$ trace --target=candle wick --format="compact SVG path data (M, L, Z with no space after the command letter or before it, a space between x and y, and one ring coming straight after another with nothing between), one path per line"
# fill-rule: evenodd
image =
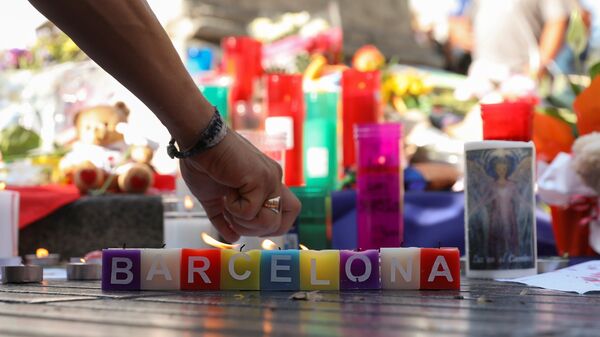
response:
M161 248L165 248L166 247L166 243L163 243L161 247Z
M400 247L402 247L404 243L404 242L403 240L400 244Z
M240 246L240 251L241 253L246 244L242 244L242 246Z
M278 250L281 250L281 247L278 247Z
M126 249L126 243L124 242L122 246L122 249Z
M438 249L441 249L441 241L438 241Z

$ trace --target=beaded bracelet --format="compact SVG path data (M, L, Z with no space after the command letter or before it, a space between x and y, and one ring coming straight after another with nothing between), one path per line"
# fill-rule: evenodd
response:
M175 138L171 139L167 148L168 157L181 159L190 157L205 151L215 146L223 140L227 133L227 127L221 117L217 108L215 107L215 111L207 126L200 134L199 139L195 145L186 150L178 150L175 144Z

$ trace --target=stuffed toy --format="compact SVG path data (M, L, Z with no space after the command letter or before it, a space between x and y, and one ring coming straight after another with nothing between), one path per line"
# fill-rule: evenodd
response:
M594 190L598 194L600 195L600 133L594 132L578 138L573 145L573 163L575 170L582 179L584 183Z
M68 181L72 181L82 194L95 190L109 190L114 192L137 193L144 193L153 184L153 168L149 165L153 155L153 151L150 147L142 145L127 146L124 136L118 128L127 122L129 111L124 103L118 102L114 106L106 105L95 106L81 110L75 115L74 122L77 133L77 140L73 145L70 151L61 160L60 167Z

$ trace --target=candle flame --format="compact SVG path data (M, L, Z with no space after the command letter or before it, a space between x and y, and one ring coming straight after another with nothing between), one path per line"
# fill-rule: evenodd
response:
M86 261L84 258L80 258L80 262L83 263L87 262Z
M278 247L273 241L269 239L266 239L262 241L261 247L265 250L274 250L278 248Z
M240 244L229 244L221 242L215 239L205 232L202 232L201 235L203 241L207 244L211 246L216 248L231 249L235 249L240 246L238 245Z
M189 211L190 210L194 207L194 203L192 199L189 195L186 195L184 199L184 206L185 210Z
M4 182L0 182L0 190L2 190L6 189L6 183Z
M40 258L47 257L49 255L49 251L47 249L43 248L38 248L36 251L36 257Z
M302 244L299 244L299 248L302 250L309 250L309 248Z

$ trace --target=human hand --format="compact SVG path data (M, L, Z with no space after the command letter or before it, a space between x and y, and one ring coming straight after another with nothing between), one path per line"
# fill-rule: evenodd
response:
M282 184L282 171L280 166L235 132L229 129L227 135L218 145L193 157L180 160L180 166L182 177L192 192L200 201L212 223L225 239L230 242L238 240L241 235L250 236L275 236L284 234L290 229L301 208L300 202L288 188ZM265 200L280 196L281 212L277 213L264 207Z

